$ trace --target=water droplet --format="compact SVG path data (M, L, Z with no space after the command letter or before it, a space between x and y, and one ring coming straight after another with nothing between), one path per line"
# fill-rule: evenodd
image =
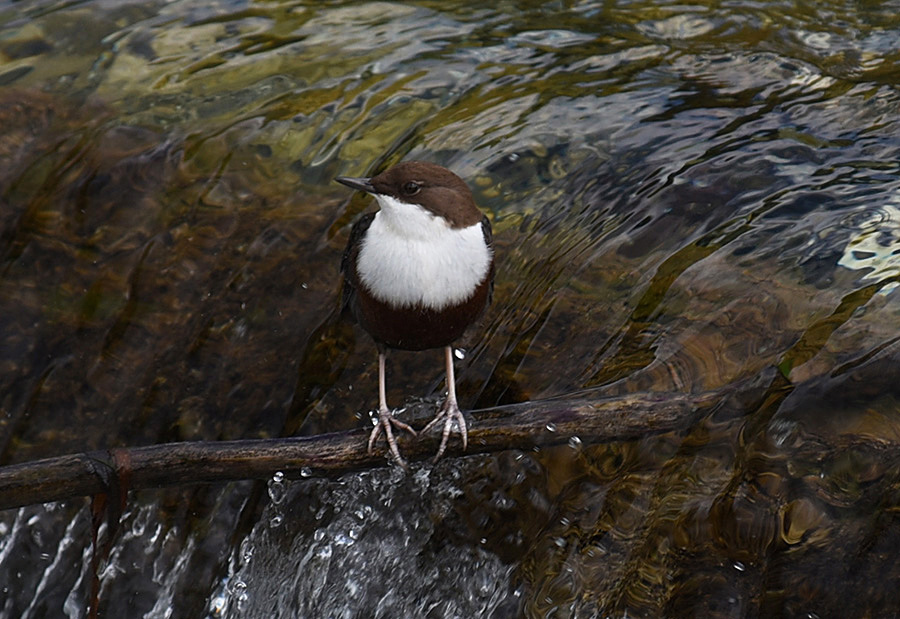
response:
M465 358L466 353L465 349L460 348L456 348L455 350L454 348L454 355L457 359L461 360Z
M563 548L566 546L566 542L565 538L561 537L557 537L554 541L554 542L559 548Z
M243 610L250 597L245 587L243 591L236 596L236 605L239 610Z
M355 540L351 537L341 532L334 536L333 540L336 545L341 546L350 546L354 544Z
M282 481L284 477L282 473L278 471L268 483L268 494L273 504L278 505L284 500L286 493L286 486Z
M737 570L742 572L746 570L746 569L745 565L741 562L740 561L736 561L735 563L734 561L733 567Z
M311 468L307 466L305 466L301 468L300 473L301 477L306 478L311 477L313 473L312 472Z
M556 425L552 423L548 423L546 426L546 429L551 432L555 432L557 430Z
M568 442L569 447L576 450L580 449L583 445L582 440L577 436L571 436Z
M133 537L139 537L143 536L146 530L150 516L150 510L142 509L135 514L132 524L131 530Z
M31 534L31 538L35 545L39 546L43 546L44 542L44 535L42 530L36 528L32 528L30 532Z
M276 528L280 526L283 522L283 517L281 514L277 514L270 517L269 523L271 528Z
M357 596L360 588L360 585L356 582L352 580L348 580L345 584L346 590L350 597L352 598Z
M231 593L238 593L241 591L246 589L247 585L241 579L237 578L229 583L228 588Z
M252 558L254 550L253 544L249 538L245 538L241 544L240 549L240 553L243 563L249 563Z
M223 616L225 611L227 607L226 599L223 595L219 594L211 600L210 605L210 609L212 617L219 617Z

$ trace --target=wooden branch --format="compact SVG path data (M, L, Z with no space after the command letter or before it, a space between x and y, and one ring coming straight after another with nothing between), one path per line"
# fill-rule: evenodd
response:
M312 475L329 476L388 464L381 445L373 456L366 453L367 430L304 437L213 442L188 442L95 451L0 467L0 509L106 493L183 484L270 478L280 470L289 478ZM687 427L737 389L732 387L702 394L646 393L599 399L567 399L509 405L473 412L474 422L470 427L467 455L564 443L577 436L584 444L623 441ZM401 452L411 461L427 459L436 452L439 436L435 434L401 441ZM458 440L451 440L447 455L464 456Z

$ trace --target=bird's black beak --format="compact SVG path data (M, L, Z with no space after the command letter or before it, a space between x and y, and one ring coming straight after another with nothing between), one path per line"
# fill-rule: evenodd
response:
M376 191L375 187L371 184L371 179L363 177L359 178L349 177L336 177L334 180L353 189L363 191L369 193L375 193Z

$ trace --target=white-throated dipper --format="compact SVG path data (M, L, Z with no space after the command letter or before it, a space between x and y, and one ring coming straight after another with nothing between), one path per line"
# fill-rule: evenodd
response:
M343 304L376 342L379 362L379 419L369 437L368 448L370 453L376 440L383 431L394 460L405 467L394 437L393 427L416 434L409 425L395 418L385 402L385 355L388 348L416 351L444 347L448 396L437 415L422 431L443 423L441 444L435 456L435 462L444 452L454 423L458 424L464 450L467 445L466 423L456 399L452 345L479 316L490 302L493 285L493 249L491 223L475 204L471 191L464 181L446 168L428 162L408 161L399 164L371 178L337 177L337 182L373 195L380 207L379 211L365 215L354 224L340 265L344 277Z

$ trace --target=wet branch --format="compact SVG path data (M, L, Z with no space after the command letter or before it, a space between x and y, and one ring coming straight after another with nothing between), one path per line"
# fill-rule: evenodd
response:
M189 442L93 451L0 467L0 509L101 494L122 496L129 490L199 483L269 478L279 470L288 478L300 477L301 470L316 476L331 476L388 464L382 448L369 456L365 448L368 429L306 437L208 442ZM472 412L474 423L470 425L467 455L565 443L576 436L585 444L624 441L688 427L697 419L745 388L733 386L702 394L644 393L614 397L554 400L509 405ZM440 439L436 434L399 442L404 455L410 461L427 459L434 454ZM464 455L458 441L452 441L445 457ZM767 385L758 385L750 391L766 390Z

